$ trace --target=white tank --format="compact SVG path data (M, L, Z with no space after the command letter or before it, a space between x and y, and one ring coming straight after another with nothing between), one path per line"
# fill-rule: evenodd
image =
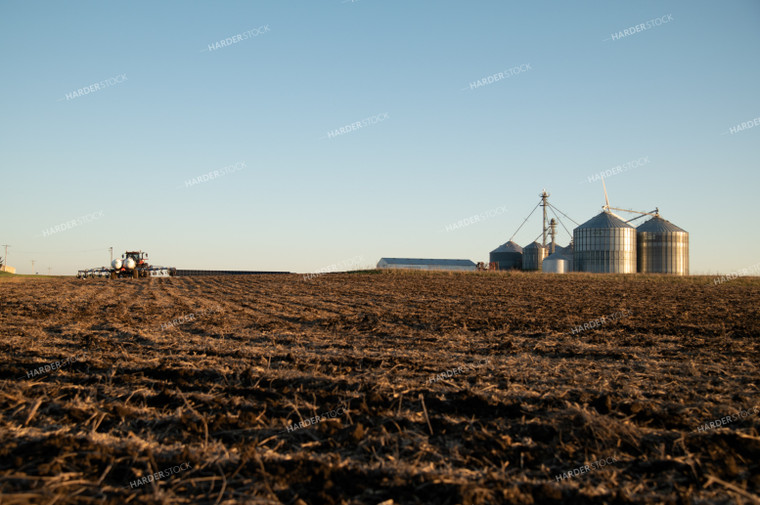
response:
M559 253L555 252L544 259L542 263L542 271L545 273L566 273L570 271L570 260L565 256Z
M130 257L124 260L124 266L127 270L131 270L135 268L136 267L136 263L134 259Z
M117 270L121 268L122 266L122 260L120 259L114 259L111 264L112 268L116 269Z

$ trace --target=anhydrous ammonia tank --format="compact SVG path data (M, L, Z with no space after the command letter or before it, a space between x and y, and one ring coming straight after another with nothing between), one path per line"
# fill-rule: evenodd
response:
M619 217L609 212L603 212L574 229L574 261L573 270L581 272L610 273L636 273L636 230Z
M542 265L542 271L545 273L566 273L571 271L571 262L569 258L562 253L556 252L544 258Z
M541 244L534 242L523 248L523 270L541 270L543 260L546 256L547 251Z
M523 250L519 245L512 241L509 241L490 252L490 257L488 261L497 263L499 271L500 270L522 269Z
M637 272L642 273L660 273L680 275L689 275L689 233L659 216L655 217L637 227Z

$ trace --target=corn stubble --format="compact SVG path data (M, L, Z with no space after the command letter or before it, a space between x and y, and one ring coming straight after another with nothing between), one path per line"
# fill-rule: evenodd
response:
M758 344L760 336L760 280L712 285L709 278L508 275L484 274L335 274L306 283L299 275L118 280L32 279L0 282L0 426L0 501L4 503L202 503L465 503L752 503L760 493L760 415L698 433L699 425L758 405ZM624 309L633 315L573 336L569 331L587 321ZM50 373L27 378L28 371L82 352L87 357ZM184 463L191 468L130 490L129 482ZM566 479L556 477L608 457L616 462ZM189 314L202 314L169 327L165 324Z

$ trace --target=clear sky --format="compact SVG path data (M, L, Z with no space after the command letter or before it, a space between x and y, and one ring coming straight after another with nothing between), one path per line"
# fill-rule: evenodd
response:
M0 6L0 186L0 244L9 244L9 264L24 272L63 274L109 263L108 247L146 250L155 264L189 268L312 271L362 256L361 266L374 266L382 256L488 259L488 253L511 237L547 188L551 202L580 224L598 213L604 200L601 182L588 180L596 173L639 159L642 164L606 178L611 205L646 211L659 207L662 216L690 232L691 273L725 273L760 263L756 197L760 180L760 126L740 127L760 117L760 11L759 1L506 1L299 0L215 2L1 1ZM537 213L514 238L524 246L542 232ZM452 223L483 213L486 219L452 229ZM649 28L619 33L654 19ZM78 225L63 230L60 224L79 219ZM563 229L558 242L565 245L570 239Z

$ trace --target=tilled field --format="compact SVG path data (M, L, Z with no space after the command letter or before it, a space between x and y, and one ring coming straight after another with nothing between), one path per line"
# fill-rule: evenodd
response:
M0 504L41 503L288 503L436 503L440 504L547 503L759 503L760 488L760 397L759 392L760 280L738 279L715 286L710 278L673 279L656 276L548 276L524 274L361 274L324 275L307 281L300 275L181 278L144 280L0 279Z

